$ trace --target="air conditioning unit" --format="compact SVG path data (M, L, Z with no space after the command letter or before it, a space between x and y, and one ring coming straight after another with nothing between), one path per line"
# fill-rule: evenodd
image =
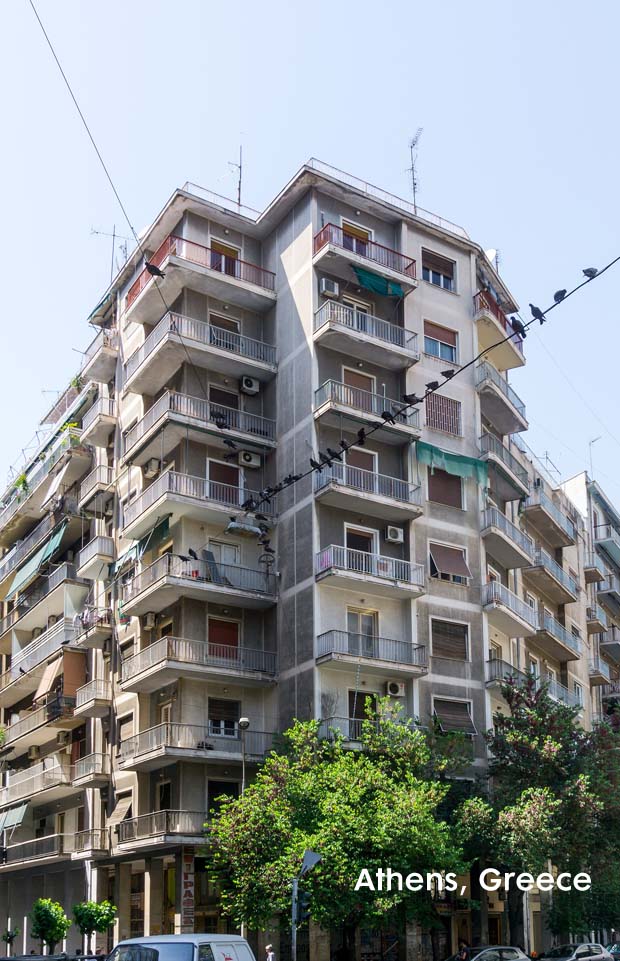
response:
M389 525L385 531L385 540L390 543L401 544L404 542L404 533L403 529L395 526Z
M405 697L405 683L395 680L388 680L386 683L386 694L392 697Z
M154 629L156 625L156 616L155 612L147 612L144 616L143 624L146 629Z
M29 747L27 752L27 756L29 760L35 760L39 759L40 755L40 748L34 744L33 746Z
M143 469L144 476L148 479L153 479L159 474L161 466L159 460L155 458L152 458L148 460Z
M261 467L261 458L258 454L248 451L240 451L238 458L239 465L251 469L257 469Z
M259 393L260 389L260 384L259 380L250 376L242 375L240 382L240 389L242 393L249 395L255 395Z
M322 277L320 281L320 294L329 298L337 298L339 295L339 283L327 277Z
M64 747L71 743L71 732L67 731L59 731L56 736L56 745L59 747Z

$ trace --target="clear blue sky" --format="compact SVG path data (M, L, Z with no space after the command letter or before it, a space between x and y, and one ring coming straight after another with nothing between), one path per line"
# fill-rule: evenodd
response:
M261 209L304 161L313 155L399 194L409 197L408 140L419 125L424 128L419 157L419 204L461 224L484 246L500 249L502 273L525 311L529 301L548 307L554 290L579 282L582 267L602 264L620 252L618 178L619 7L611 1L549 3L529 0L447 0L435 5L408 0L210 3L205 0L109 0L105 3L38 0L39 11L137 229L149 223L174 187L190 180L232 197L236 178L229 165L244 142L244 202ZM4 146L0 159L3 206L2 252L4 303L0 397L3 413L0 483L54 395L41 392L66 386L91 335L85 320L110 278L110 243L90 229L128 231L26 0L4 5L0 45ZM537 455L547 453L566 478L588 464L588 440L603 435L594 447L595 475L620 506L620 428L616 396L620 265L561 308L527 340L528 367L514 376L514 385L526 403L531 427L526 439Z

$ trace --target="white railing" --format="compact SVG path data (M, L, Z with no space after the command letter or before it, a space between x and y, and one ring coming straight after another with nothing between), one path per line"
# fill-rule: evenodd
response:
M416 645L410 642L337 630L332 630L320 635L317 639L317 657L332 654L347 654L370 659L389 661L397 664L427 668L427 651L425 645Z
M121 762L127 762L149 753L168 749L181 750L204 751L207 759L209 751L216 751L237 756L242 756L244 741L246 756L254 756L263 757L272 747L274 734L270 732L247 730L243 738L235 724L235 731L229 736L220 733L221 729L217 722L205 725L196 725L181 723L170 723L157 725L121 742L120 747Z
M550 697L570 707L582 707L583 705L580 696L571 691L553 677L547 676L544 680L547 685L547 689Z
M123 603L126 604L157 581L167 576L189 580L196 585L207 583L232 591L248 591L268 595L276 595L276 575L266 570L250 569L234 565L224 564L209 560L189 560L176 555L164 555L143 570L123 587Z
M525 419L526 415L526 409L524 404L514 390L507 381L490 363L483 361L476 367L476 385L479 386L486 381L492 382L518 412L520 416Z
M609 682L611 679L611 675L610 666L601 658L597 656L589 658L589 675L599 674L605 677Z
M109 847L109 832L105 829L89 829L91 830L82 831L75 833L74 853L82 853L90 851L107 851Z
M481 451L483 455L494 455L502 462L521 483L525 488L529 487L527 472L504 444L491 433L484 431L480 439Z
M541 490L535 490L529 495L524 504L525 508L533 506L540 506L568 536L574 541L576 537L576 531L573 523L548 496Z
M76 760L73 769L73 781L88 777L100 776L104 777L110 774L111 768L109 756L101 753L92 753Z
M30 612L54 590L68 580L77 580L85 583L82 579L78 578L74 564L65 562L48 575L44 575L22 594L20 594L15 607L0 622L0 636L16 624L26 613Z
M38 794L47 789L71 783L71 768L70 759L65 755L51 755L40 762L24 770L8 775L4 787L0 789L0 805L5 805Z
M419 427L419 410L403 409L406 405L402 402L339 382L332 380L328 380L315 391L315 409L327 403L333 403L348 407L361 412L381 418L384 413L389 413L395 420L397 425L415 428Z
M577 595L579 591L577 583L544 549L539 548L535 550L533 560L533 566L541 566L546 570L567 590L572 594Z
M171 661L181 664L265 673L275 675L277 668L277 653L263 650L212 643L212 642L168 636L153 643L136 654L124 660L122 667L122 681L126 682L156 665Z
M539 619L537 610L533 609L523 600L498 581L492 581L483 585L482 592L482 602L483 606L492 605L499 605L507 608L518 617L527 623L535 630L538 628Z
M4 557L0 563L0 583L13 571L18 567L28 554L32 550L41 543L46 536L57 526L58 518L52 514L48 514L34 529L29 535L25 538L8 554Z
M16 844L8 845L5 849L5 863L12 863L34 861L44 858L56 856L70 855L75 849L74 835L48 835L42 837Z
M80 550L76 562L76 567L79 569L94 558L98 556L102 556L108 558L113 558L115 553L114 539L106 535L97 535L86 545Z
M75 698L58 695L52 695L45 704L8 725L5 730L5 746L15 743L18 739L51 721L72 716L75 705Z
M337 569L360 574L364 576L369 575L392 581L404 582L422 588L425 582L425 573L423 565L417 564L404 560L347 548L339 545L331 545L318 552L316 559L316 573L320 574L331 569Z
M534 544L531 538L508 520L508 519L497 507L489 507L483 511L482 520L482 532L492 527L499 529L508 538L532 559L534 551Z
M336 462L330 466L325 466L321 472L314 472L314 488L316 492L333 483L365 493L378 495L418 506L422 505L421 486L386 475Z
M77 689L76 694L76 707L78 708L93 700L98 700L111 701L112 695L112 688L110 683L100 679L93 679Z
M604 548L604 541L611 541L618 550L620 550L620 533L611 525L606 524L602 525L598 525L594 530L595 542L601 543Z
M94 339L84 353L81 367L81 371L84 371L100 351L103 348L114 350L118 350L118 331L114 328L107 328L101 330Z
M201 837L205 834L204 826L208 815L204 812L172 810L162 810L122 821L119 825L118 832L119 843L123 843L158 836L175 835L195 837Z
M114 470L110 467L100 465L87 475L80 486L80 492L79 497L81 502L97 487L111 488L114 483Z
M570 632L551 615L544 612L540 620L539 629L546 632L579 655L581 654L582 646L580 638L574 635Z
M82 431L86 431L89 426L101 416L116 417L115 401L111 398L101 397L96 402L86 413L82 420Z
M0 690L4 690L9 685L31 670L50 658L54 654L62 650L63 646L73 641L74 635L72 620L68 618L64 618L52 626L46 631L14 655L10 668L0 676Z
M331 324L366 335L390 345L407 350L414 357L419 357L416 333L398 325L387 321L342 303L333 301L327 301L316 311L314 321L314 330L317 331L326 325Z
M499 681L502 682L512 681L517 684L521 685L527 682L527 675L513 666L513 665L499 658L492 658L487 661L487 682Z

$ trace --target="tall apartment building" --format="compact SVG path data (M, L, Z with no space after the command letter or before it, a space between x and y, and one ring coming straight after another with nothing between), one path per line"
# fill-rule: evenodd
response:
M609 644L590 639L606 630L591 525L517 440L528 424L524 407L507 377L526 362L519 337L503 342L516 302L480 247L460 228L361 181L311 160L260 215L189 184L174 193L141 239L149 260L134 252L88 320L100 329L72 383L46 417L48 438L6 490L0 511L0 594L2 598L0 704L6 729L0 808L4 844L0 874L0 924L20 927L20 950L31 950L27 914L35 897L53 895L69 908L84 897L110 897L120 908L114 936L227 928L205 870L202 826L219 795L237 795L292 718L319 718L326 736L334 727L355 741L367 698L390 694L414 717L471 735L473 771L485 767L484 733L502 702L498 681L509 673L531 671L550 679L552 696L581 708L585 725L603 704L589 687L610 681ZM465 370L417 410L401 413L402 399L492 347L481 362ZM263 501L259 495L342 441L354 442L345 455ZM445 946L472 935L470 912L461 901L445 907ZM504 902L489 902L489 937L502 942ZM531 899L532 944L541 942L540 907ZM361 432L387 411L394 419L368 438ZM240 509L250 498L261 499L260 516ZM329 957L325 939L315 957ZM611 508L603 515L620 531Z

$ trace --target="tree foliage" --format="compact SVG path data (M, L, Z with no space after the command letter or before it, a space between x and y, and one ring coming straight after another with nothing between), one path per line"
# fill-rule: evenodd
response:
M48 946L50 955L54 953L56 945L64 939L72 923L67 917L61 904L48 898L40 898L35 901L30 915L31 925L31 934L35 939L39 939Z
M101 902L85 901L74 905L73 914L76 924L82 935L89 938L95 933L105 933L114 922L117 915L117 907L107 900Z

